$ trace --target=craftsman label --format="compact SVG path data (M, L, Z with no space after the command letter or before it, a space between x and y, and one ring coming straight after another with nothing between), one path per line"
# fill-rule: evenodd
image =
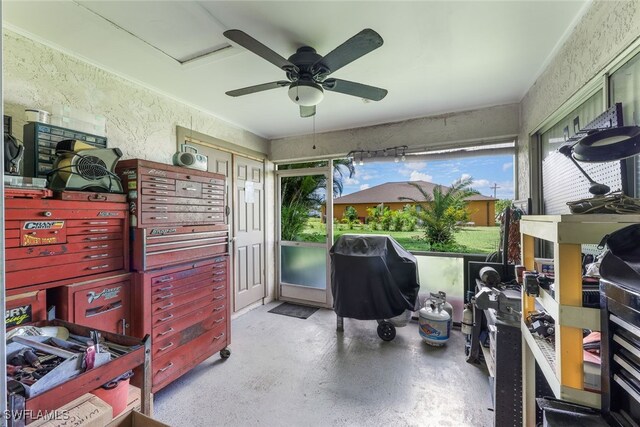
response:
M102 298L105 300L116 298L119 296L120 291L122 288L121 286L113 288L104 288L101 292L97 292L91 291L87 293L88 299L88 303L90 304L99 299Z
M168 229L151 229L150 234L151 235L165 235L174 233L178 230L175 228L172 228Z
M62 229L64 226L64 221L29 221L25 222L23 228L26 230L41 230L58 229Z
M100 217L115 217L120 216L120 213L118 212L112 212L104 211L100 211L97 216Z
M27 323L32 321L32 308L31 303L23 306L7 309L5 317L5 326L8 327L17 326L22 324Z

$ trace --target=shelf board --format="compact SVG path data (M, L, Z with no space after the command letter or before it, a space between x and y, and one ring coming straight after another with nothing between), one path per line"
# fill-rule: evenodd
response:
M600 242L603 236L626 226L640 222L640 215L597 214L577 215L547 215L541 216L537 215L523 216L520 225L521 233L556 243L563 244L596 244Z
M532 353L555 396L559 397L561 389L559 381L556 375L556 362L555 347L554 343L549 342L541 338L533 336L524 322L521 322L521 332L528 346Z
M600 318L600 310L593 308L579 307L564 305L559 305L555 299L547 290L540 288L540 296L536 297L536 302L541 305L556 322L558 324L565 326L582 329L588 329L598 331L601 329Z
M521 326L521 330L526 343L533 355L556 398L565 400L599 409L601 406L601 394L561 385L556 374L556 364L555 345L541 338L532 335L527 326L522 321Z

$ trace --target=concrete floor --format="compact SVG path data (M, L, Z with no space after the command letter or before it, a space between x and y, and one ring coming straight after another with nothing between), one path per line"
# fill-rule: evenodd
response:
M456 330L445 348L429 347L419 338L416 321L397 329L398 334L394 341L387 343L379 339L376 332L377 322L345 319L345 333L337 333L335 329L336 316L331 310L320 310L305 320L267 313L278 301L251 311L232 322L232 356L225 362L215 355L155 395L154 418L173 426L417 426L492 426L492 415L488 381L485 369L464 362L463 335Z

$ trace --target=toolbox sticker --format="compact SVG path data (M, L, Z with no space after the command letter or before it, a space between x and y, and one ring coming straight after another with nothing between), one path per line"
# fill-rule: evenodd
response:
M137 181L129 181L127 185L128 185L128 189L133 190L137 189Z
M98 299L103 298L106 300L116 298L119 296L120 291L122 288L121 286L113 288L106 288L101 291L97 293L93 291L87 292L88 300L89 305Z
M149 169L148 173L151 175L167 176L167 171L154 169Z
M9 327L16 326L32 321L32 308L31 303L23 306L17 307L11 309L7 309L5 317L5 327Z
M151 229L150 234L151 235L165 235L173 233L174 233L178 230L175 228L171 228L169 229Z
M41 230L58 229L62 229L64 226L64 221L28 221L24 223L23 229L28 230Z
M120 216L120 213L118 212L114 212L100 211L97 216L100 217L115 217Z

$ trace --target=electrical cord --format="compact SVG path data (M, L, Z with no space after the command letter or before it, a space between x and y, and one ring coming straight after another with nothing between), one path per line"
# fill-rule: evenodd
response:
M566 202L570 209L571 213L578 214L601 213L628 214L640 213L640 199L633 198L625 195L620 191L614 191L606 195Z

